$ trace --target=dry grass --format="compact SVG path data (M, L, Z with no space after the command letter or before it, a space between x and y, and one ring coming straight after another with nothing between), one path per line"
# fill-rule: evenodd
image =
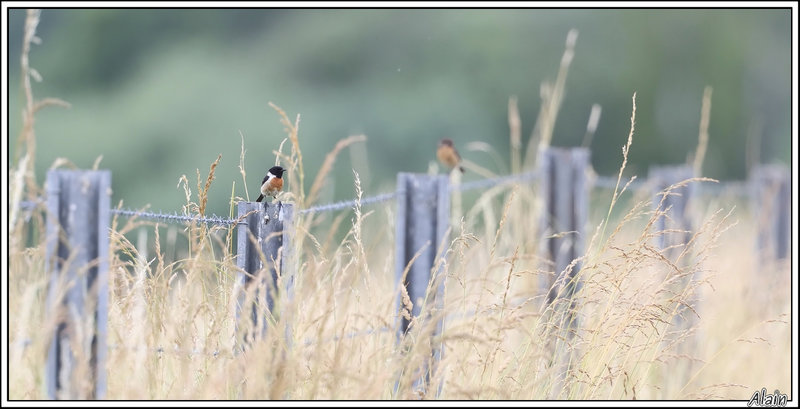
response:
M702 174L702 166L705 155L707 149L709 136L708 132L708 128L710 120L710 113L712 89L710 86L706 86L703 93L701 112L701 118L699 127L698 146L694 154L693 165L694 173L698 175Z
M755 226L747 212L721 202L694 210L697 228L690 240L669 253L655 247L654 220L662 215L649 200L635 202L614 220L610 210L604 218L590 221L590 235L578 277L583 286L574 296L546 305L541 284L548 275L549 263L540 257L537 227L540 204L529 186L500 186L488 190L466 209L438 264L445 273L444 310L439 312L424 304L422 312L432 311L434 320L415 320L405 338L398 343L394 330L399 314L424 300L412 300L395 286L393 205L341 212L323 225L320 215L299 215L293 234L295 278L292 294L281 293L281 314L269 315L265 336L245 349L237 348L235 282L237 273L231 228L187 224L183 230L165 226L133 218L112 221L109 274L108 399L436 399L478 399L746 399L760 387L785 391L790 388L789 265L759 265L748 238L755 237ZM45 310L44 244L12 247L9 260L10 399L44 399L42 368L55 322ZM273 105L286 129L292 152L276 151L276 159L289 169L288 198L300 208L312 205L319 189L304 193L299 124ZM183 177L187 214L202 214L219 157L202 185L198 171L198 192L193 195ZM533 154L521 157L515 101L508 103L516 167L533 160ZM352 136L336 144L316 180L325 180L342 148L364 139ZM427 362L433 387L422 393L413 383ZM443 359L433 366L429 356L436 345L443 345ZM623 150L623 168L632 143L634 116L629 139ZM553 124L538 124L543 144ZM356 197L363 196L359 174L353 174ZM618 197L624 189L618 186L608 207L619 206ZM444 318L444 330L435 336L435 318ZM22 177L12 178L12 191L21 191ZM22 244L23 229L17 227L9 232ZM342 239L332 233L341 226L350 227ZM244 145L239 165L244 178ZM23 156L17 168L29 166Z
M758 277L752 271L753 253L738 240L724 239L730 226L745 236L753 226L731 223L737 212L716 212L704 217L700 228L673 260L654 246L653 220L660 215L648 201L636 204L619 220L611 221L608 238L595 234L579 275L584 287L575 297L544 306L537 282L543 272L532 234L522 243L513 237L519 214L512 209L522 198L517 189L488 193L501 199L501 208L482 200L475 204L473 221L462 222L462 233L447 244L445 326L438 339L444 344L444 357L431 376L443 399L743 399L764 384L788 390L789 330L787 320L789 300L787 266L775 266ZM352 228L343 240L298 230L297 280L285 314L271 320L265 338L240 354L235 352L233 283L237 272L226 229L190 226L183 232L189 242L182 258L167 262L159 243L163 226L138 220L115 221L112 234L111 297L109 316L108 399L404 399L420 397L413 386L414 372L430 355L433 324L420 321L400 345L391 329L396 321L398 289L394 287L391 205L367 211L357 206L354 213L348 212ZM44 281L31 271L42 271L42 245L12 254L10 276L12 346L31 339L27 348L12 347L11 398L42 399L41 370L51 325L43 310ZM134 245L125 237L135 234L155 236L152 245ZM755 362L771 362L774 370L742 371ZM576 332L564 320L570 310L578 316ZM692 326L679 328L675 323L680 312ZM477 232L477 220L487 220ZM497 216L485 216L490 207ZM725 255L738 254L738 261ZM765 288L754 294L750 288ZM356 191L361 195L357 174Z

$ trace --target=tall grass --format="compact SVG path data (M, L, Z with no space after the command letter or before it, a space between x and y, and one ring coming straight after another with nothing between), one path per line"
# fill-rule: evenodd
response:
M589 399L747 399L759 388L789 390L789 277L787 264L758 265L751 242L756 227L746 211L723 202L708 202L708 207L694 209L698 227L689 241L670 254L655 246L654 220L663 215L647 197L620 208L625 186L618 186L601 217L593 217L579 274L583 288L572 297L546 304L543 284L560 275L540 253L538 198L531 186L497 186L468 201L438 264L445 272L444 310L432 312L445 320L443 331L433 339L435 321L416 320L400 343L393 329L399 314L425 300L411 300L395 284L392 204L339 212L330 219L316 214L297 215L292 252L295 280L292 294L281 294L281 313L270 317L264 338L243 349L237 348L235 279L237 275L232 228L188 223L182 230L134 218L111 221L108 377L107 399ZM43 399L43 359L56 323L45 310L44 246L39 241L26 246L20 221L9 232L19 245L11 249L9 261L10 399ZM304 191L299 115L293 122L281 108L272 105L286 131L290 152L275 150L276 162L287 168L287 192L282 199L302 209L314 204L338 154L348 145L364 141L364 136L350 136L335 145L308 193ZM528 169L535 160L535 147L548 144L569 60L565 63L536 127L539 141L529 140L524 158L516 102L509 102L513 168ZM202 214L217 166L224 166L217 157L204 179L198 170L197 192L192 193L186 176L182 179L187 214ZM413 384L436 344L443 344L443 360L431 370L431 388L422 391ZM12 190L39 193L35 186L20 187L21 173L14 173ZM360 199L364 195L359 174L353 173L353 194ZM623 169L633 141L633 114L630 137L621 157ZM30 151L16 163L23 173L34 156ZM243 145L239 165L246 187L245 154ZM235 192L231 202L249 197L249 191ZM341 226L346 228L344 238L334 234ZM680 184L666 189L664 196L671 194Z

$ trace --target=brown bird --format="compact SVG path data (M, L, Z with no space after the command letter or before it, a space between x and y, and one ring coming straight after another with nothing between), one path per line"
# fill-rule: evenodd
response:
M268 171L262 182L260 189L261 195L257 198L256 202L261 202L266 195L275 198L282 189L283 185L282 175L286 170L280 166L274 166L268 170Z
M461 158L458 152L455 148L452 139L444 138L439 143L437 151L437 157L440 162L452 170L453 168L457 167L464 174L464 168L460 165L461 161Z

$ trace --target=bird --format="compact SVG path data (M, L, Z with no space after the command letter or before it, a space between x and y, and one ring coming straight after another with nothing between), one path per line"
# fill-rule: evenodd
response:
M443 138L439 143L436 154L439 161L452 170L453 168L458 167L461 173L464 173L464 169L461 165L461 158L451 139L447 138Z
M276 197L283 187L283 182L282 178L283 174L286 170L280 166L274 166L268 170L267 174L263 179L260 188L261 193L255 202L261 202L264 198L266 196Z

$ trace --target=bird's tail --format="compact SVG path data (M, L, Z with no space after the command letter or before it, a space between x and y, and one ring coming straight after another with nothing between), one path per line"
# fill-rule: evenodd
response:
M264 196L263 194L260 194L256 201L257 202L261 202L263 200Z

